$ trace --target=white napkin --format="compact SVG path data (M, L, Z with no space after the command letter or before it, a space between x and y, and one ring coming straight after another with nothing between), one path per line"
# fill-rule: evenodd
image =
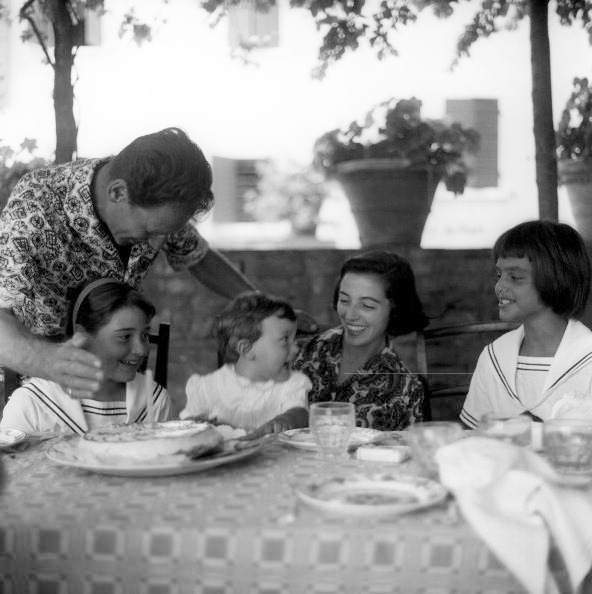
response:
M553 406L550 414L550 418L559 418L582 419L592 421L592 398L589 394L585 394L580 392L568 392L561 397Z
M549 571L547 562L552 541L562 554L571 586L571 592L576 592L592 565L592 492L586 489L558 487L549 480L557 474L545 460L531 451L497 440L484 437L470 437L442 447L436 453L441 483L454 493L462 513L474 530L531 594L557 592L557 588Z

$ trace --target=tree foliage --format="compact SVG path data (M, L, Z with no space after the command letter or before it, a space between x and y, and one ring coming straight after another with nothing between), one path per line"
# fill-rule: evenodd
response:
M469 56L474 43L501 30L512 30L524 19L530 19L530 32L532 77L532 101L533 105L537 184L539 192L539 217L557 219L557 176L552 108L549 40L547 23L550 0L471 0L463 3L474 8L473 16L459 35L455 56L451 57L453 67L463 56ZM364 40L374 49L379 59L398 54L395 42L397 32L403 27L416 22L421 12L430 9L438 18L450 17L462 2L458 0L381 0L374 3L357 0L290 0L290 6L309 11L322 37L314 75L321 79L332 64L344 57L348 52L357 50ZM553 4L560 23L569 26L579 23L587 33L592 44L592 2L588 0L556 0ZM202 0L202 6L218 19L224 16L229 6L239 4L242 0ZM276 0L251 0L263 11L276 4Z
M86 11L92 11L100 14L104 12L104 0L27 0L21 4L17 14L20 21L28 24L21 37L24 42L35 41L39 46L44 60L54 71L54 87L53 91L56 132L56 142L55 161L58 163L70 161L77 153L77 140L78 126L74 114L74 92L73 67L79 47L84 43L84 20ZM129 35L140 45L151 38L151 27L137 18L135 12L132 8L125 16L120 28L120 36ZM9 4L0 0L0 19L10 19ZM48 37L48 28L44 25L49 25L53 39Z

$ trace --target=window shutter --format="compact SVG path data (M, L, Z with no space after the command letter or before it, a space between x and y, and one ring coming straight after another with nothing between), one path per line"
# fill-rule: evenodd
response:
M238 5L228 7L229 41L232 48L243 47L277 47L279 43L279 34L278 29L279 25L278 10L276 5L272 6L265 12L258 11L254 2L245 1Z
M215 198L215 204L212 216L213 220L219 222L244 222L254 220L244 211L244 198L248 191L256 189L259 179L257 167L258 161L254 160L244 160L219 157L213 157L212 163L213 175L213 190Z

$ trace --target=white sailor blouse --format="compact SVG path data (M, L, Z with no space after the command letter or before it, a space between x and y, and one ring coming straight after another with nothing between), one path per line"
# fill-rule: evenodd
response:
M1 429L18 429L26 433L57 432L69 434L85 434L89 429L80 400L70 397L58 383L40 378L33 378L15 390L5 405L0 423ZM131 423L169 420L172 409L170 399L166 389L154 381L151 371L147 370L145 374L137 373L135 379L126 384L126 399L125 403L126 415L125 423Z
M460 420L469 427L476 428L484 414L491 413L501 417L514 417L526 412L545 420L549 418L553 405L568 392L576 392L587 394L592 398L592 331L579 321L569 320L562 339L549 369L538 403L527 410L521 400L516 387L516 374L519 350L524 337L524 330L522 326L503 335L485 347L478 360L460 416Z

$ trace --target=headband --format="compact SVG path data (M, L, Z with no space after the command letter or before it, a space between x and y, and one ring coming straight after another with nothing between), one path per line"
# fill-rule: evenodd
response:
M115 279L111 278L100 278L91 282L83 288L76 300L73 310L72 319L72 325L74 329L76 323L80 307L83 302L90 293L96 288L105 284L119 282Z

